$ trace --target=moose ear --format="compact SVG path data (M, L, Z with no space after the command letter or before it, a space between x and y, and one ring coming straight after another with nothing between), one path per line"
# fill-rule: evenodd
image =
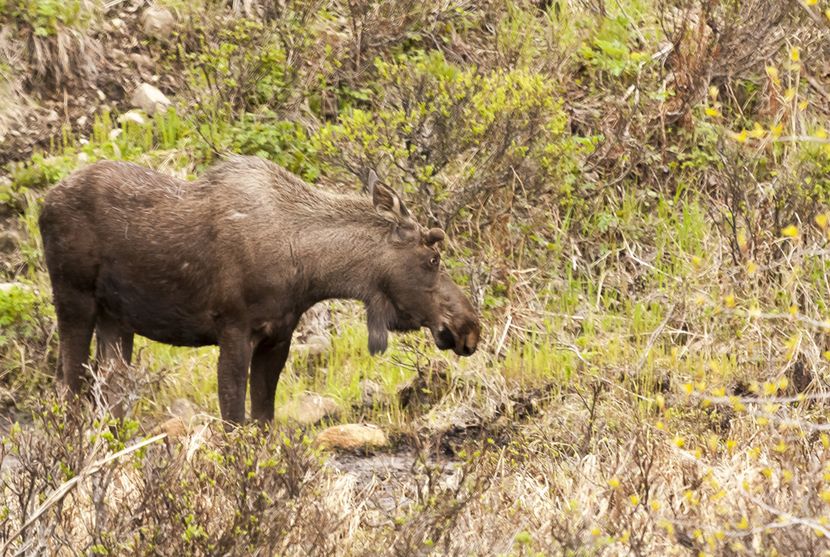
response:
M371 170L367 179L367 187L372 196L374 206L376 211L392 222L399 222L400 220L409 216L409 212L400 198L393 190L380 183L375 172Z
M431 228L426 234L424 239L427 246L431 246L435 244L444 240L445 234L443 230L439 228Z

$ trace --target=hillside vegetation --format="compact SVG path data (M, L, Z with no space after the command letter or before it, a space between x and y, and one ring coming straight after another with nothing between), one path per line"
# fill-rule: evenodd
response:
M0 0L0 484L0 554L189 555L826 555L830 548L830 52L829 0L518 0L509 2L454 0ZM133 371L127 379L96 372L88 403L69 408L56 396L57 330L36 218L46 190L76 169L105 158L130 161L192 179L227 152L265 156L321 188L355 192L369 167L401 193L422 224L446 228L445 266L470 295L482 314L483 338L477 354L464 360L436 350L427 331L395 336L386 355L369 357L363 307L350 301L329 303L330 323L300 333L332 338L321 350L294 350L278 387L277 408L292 408L308 392L332 398L338 411L300 427L284 412L268 433L249 425L227 435L217 420L216 349L179 349L138 339ZM350 454L326 450L315 438L327 425L373 423L389 436L387 447ZM143 82L158 87L165 100L136 110L132 92ZM104 392L117 392L130 411L122 421L105 411Z

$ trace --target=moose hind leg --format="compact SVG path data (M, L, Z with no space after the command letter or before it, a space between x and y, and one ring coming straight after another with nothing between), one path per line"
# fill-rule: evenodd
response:
M250 379L250 394L252 418L262 424L269 424L273 421L274 413L274 402L276 389L280 375L288 356L291 339L280 342L266 341L261 342L254 351L251 362Z
M82 376L84 372L84 366L88 363L90 344L95 323L96 304L92 293L78 290L74 288L64 288L58 286L54 287L54 301L56 310L60 340L60 361L63 381L70 394L76 395L80 393Z
M128 376L128 370L131 359L133 344L133 332L122 325L116 320L103 312L99 312L96 324L96 361L99 378L104 379L102 386L104 390L101 394L106 398L100 402L105 404L116 417L123 417L126 413L131 387Z

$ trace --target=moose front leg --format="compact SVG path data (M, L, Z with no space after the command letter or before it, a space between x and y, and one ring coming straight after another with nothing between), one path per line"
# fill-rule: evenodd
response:
M290 341L290 336L287 340L281 341L264 340L254 350L251 362L250 381L250 391L252 419L264 424L269 424L273 421L275 394L280 374L286 362L289 351Z
M240 330L229 330L224 332L219 342L220 352L218 366L218 390L220 410L223 419L226 423L226 429L230 429L234 426L243 423L245 418L245 403L249 364L251 356L250 336Z

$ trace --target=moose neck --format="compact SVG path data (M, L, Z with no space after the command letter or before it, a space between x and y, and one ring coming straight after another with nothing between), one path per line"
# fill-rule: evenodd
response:
M307 295L312 303L334 298L359 300L368 303L379 294L378 287L381 271L379 263L379 247L382 237L377 235L377 231L358 223L352 224L339 223L315 230L308 230L302 246L303 271L305 275Z

